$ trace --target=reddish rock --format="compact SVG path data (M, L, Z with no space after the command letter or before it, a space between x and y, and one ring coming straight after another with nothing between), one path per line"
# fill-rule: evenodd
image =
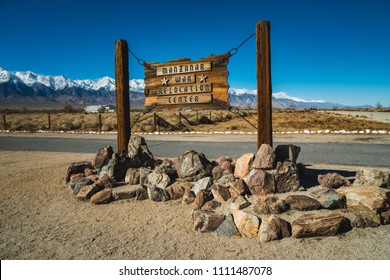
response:
M93 195L90 199L91 202L95 204L102 204L107 202L110 201L111 197L112 197L112 193L111 189L105 189Z
M114 152L113 153L113 148L110 146L106 146L103 148L98 150L94 160L94 167L98 169L99 169L108 164L110 159L111 159Z
M217 163L219 167L221 167L225 174L233 174L234 171L234 167L232 163L233 161L231 157L222 156L216 160L216 164Z
M73 181L78 179L81 178L85 177L85 174L83 173L75 173L77 174L72 174L70 177L70 181Z
M85 161L80 161L82 162L77 162L69 164L67 168L65 179L65 180L67 184L70 180L70 176L73 174L82 173L84 173L87 168L92 168L92 166L91 162Z
M92 176L97 175L97 173L96 169L90 168L87 167L84 171L85 176Z
M235 166L234 176L238 178L242 179L249 174L253 160L254 160L254 154L252 153L248 153L243 155L238 159L237 160Z
M105 188L113 188L115 183L113 178L108 176L107 174L103 174L97 181L96 184L101 186Z
M154 186L149 186L147 189L148 196L150 199L151 200L155 202L162 202L167 201L170 199L168 194L164 189Z
M296 238L300 238L322 236L333 236L341 233L344 231L345 219L344 217L336 213L332 213L328 215L305 214L301 216L292 223L292 236Z
M202 189L196 195L195 199L193 203L193 208L196 209L200 209L207 201L211 201L213 198L212 193L209 191Z
M217 180L221 178L224 174L224 170L219 166L215 166L214 168L213 166L212 173L211 171L213 180Z
M88 200L95 194L104 189L100 186L95 184L91 185L89 185L82 187L78 194L77 193L76 198L80 199L81 200Z
M140 184L140 169L138 168L129 168L126 172L125 178L125 182L131 185L135 185Z
M208 211L212 211L221 206L221 202L220 204L219 202L215 200L212 200L207 202L200 208L203 210Z
M289 237L291 236L291 225L286 221L282 219L275 215L270 215L270 216L263 218L259 229L259 242L261 243L265 243L273 240L277 240Z
M285 199L285 203L289 204L291 209L302 211L317 210L322 208L321 204L316 200L310 197L303 195L290 195Z
M252 168L263 169L271 169L275 168L275 155L273 151L273 148L268 144L262 144L258 150L255 158L252 165Z
M180 182L175 182L175 183L171 185L166 188L165 189L168 194L170 198L170 199L175 200L182 198L184 194L186 189L184 184Z
M331 188L338 188L342 186L349 186L350 184L348 180L343 176L335 172L333 173L328 173L324 175L318 175L318 181L322 187Z
M244 238L252 238L257 236L258 235L258 231L260 224L260 219L256 216L249 213L245 212L242 210L236 210L232 213L234 221L234 222L238 230Z
M268 195L260 196L253 202L253 207L254 211L258 214L279 214L284 212L288 210L288 206L284 201L279 199L278 197L273 194Z
M188 189L186 189L183 195L182 200L182 204L187 204L187 205L192 203L194 202L196 197L193 191L192 191Z
M221 203L225 202L226 201L230 198L230 195L228 189L223 186L216 184L214 184L211 189L211 191L215 200Z
M235 181L231 183L230 182L229 192L231 197L236 197L242 195L244 195L246 191L245 182L241 179L239 179Z
M250 191L253 195L262 195L266 194L275 193L276 191L274 176L270 173L266 171L262 170L258 169L260 170L256 170L252 171L249 177L248 183L248 187Z
M220 224L222 223L225 218L226 217L222 214L217 213L210 211L198 210L194 210L192 217L193 221L194 229L199 231L202 232L211 232L217 229Z
M231 201L230 208L232 210L240 210L245 208L249 206L251 203L245 199L245 198L241 196L238 196L232 199L234 200Z

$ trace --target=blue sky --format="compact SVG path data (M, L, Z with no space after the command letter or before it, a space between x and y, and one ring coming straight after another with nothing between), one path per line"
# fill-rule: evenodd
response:
M0 0L0 65L10 71L30 71L47 75L63 75L73 79L91 79L107 76L114 77L114 55L115 39L126 39L130 47L138 56L147 61L163 62L184 57L196 59L213 54L222 54L237 45L255 31L256 22L267 19L271 24L272 79L273 92L282 92L305 99L320 99L350 105L375 104L380 101L384 106L390 106L390 0L326 0L322 1L286 0L258 0L222 1L200 0L175 1L171 0L125 1L113 0L79 1L65 0L52 1L38 0L32 1ZM228 63L230 87L256 89L255 38L251 38ZM143 78L143 69L131 56L130 61L130 78Z

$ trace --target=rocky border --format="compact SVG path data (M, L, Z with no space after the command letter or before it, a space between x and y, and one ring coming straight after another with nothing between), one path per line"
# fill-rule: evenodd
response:
M379 170L359 170L353 184L346 178L336 173L330 173L318 176L319 185L306 189L300 185L300 177L305 171L303 167L297 163L300 147L293 145L279 145L273 150L271 146L263 144L255 154L247 153L236 159L224 156L210 162L201 152L187 151L172 160L168 159L155 159L149 150L144 138L138 135L132 135L129 142L128 154L114 154L112 147L106 146L98 151L93 161L72 162L67 168L65 180L76 198L96 204L109 203L116 200L129 199L143 200L148 199L157 202L179 199L193 209L191 216L194 230L205 232L213 232L219 236L240 236L246 238L257 238L260 243L291 237L300 238L337 235L348 231L353 227L376 227L390 223L390 173Z

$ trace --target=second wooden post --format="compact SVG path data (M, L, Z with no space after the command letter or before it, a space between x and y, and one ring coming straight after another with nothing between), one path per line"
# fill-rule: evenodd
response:
M117 135L118 153L128 153L128 144L130 137L131 132L130 129L130 108L129 85L128 56L128 46L126 40L116 40L115 70L116 100L118 134Z
M267 21L261 21L257 23L256 30L256 50L257 72L257 83L258 109L258 125L257 148L258 148L263 144L273 145L272 130L272 97L271 74L271 65L270 42L270 23Z

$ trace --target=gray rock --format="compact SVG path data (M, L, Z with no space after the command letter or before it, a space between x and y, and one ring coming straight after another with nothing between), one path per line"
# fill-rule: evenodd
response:
M333 189L325 188L319 188L309 192L310 195L320 203L323 208L328 209L332 209L345 208L346 206L346 196L337 192Z
M140 172L139 168L129 168L126 172L125 178L125 182L131 185L135 185L140 184Z
M210 189L212 185L212 181L211 177L206 177L197 181L193 187L190 189L194 192L195 196L201 190L208 190Z
M170 178L167 174L163 173L161 173L153 172L149 174L148 177L149 186L156 187L163 189L164 189L171 183L171 179Z
M276 188L279 193L283 193L292 191L296 191L298 190L300 186L299 173L298 168L290 161L285 161L283 162L278 162L277 165L275 174L275 178Z
M275 155L273 151L273 148L268 144L262 144L258 150L254 160L252 164L252 168L261 169L273 169L275 166Z
M196 152L191 150L184 153L175 159L175 168L177 171L178 177L184 180L189 181L197 181L205 177L210 176L213 167L209 160L201 153Z
M150 168L141 167L139 170L140 170L140 183L141 185L146 187L149 186L148 175L153 172L152 171Z
M234 222L233 217L230 213L229 215L227 215L225 219L218 227L215 231L216 235L219 236L225 236L227 237L238 236L240 235L236 227Z
M355 186L367 185L385 188L390 188L390 172L386 172L376 169L365 169L357 171L356 175L356 179L353 184Z
M77 162L69 164L67 168L65 179L65 180L67 184L70 180L71 175L80 173L84 173L87 168L88 168L92 169L92 165L91 162L85 161L79 161L81 162Z
M153 201L157 202L161 202L168 201L169 199L169 197L166 191L165 190L158 187L149 186L147 189L148 195L149 198Z
M94 181L87 177L79 177L74 180L69 182L69 185L73 193L73 194L77 195L84 186L88 185L92 185L94 182Z
M276 158L276 162L283 162L287 160L291 161L294 164L292 165L296 165L297 161L301 148L297 146L293 145L278 145L275 149L274 153L275 153Z
M138 135L132 135L129 140L128 151L128 156L130 159L131 163L131 167L149 167L154 168L155 161L153 155L149 150L146 143L144 138Z
M172 160L168 159L164 159L155 167L154 172L160 173L164 173L168 175L170 177L171 181L173 181L178 177L177 172L174 166L174 162Z

